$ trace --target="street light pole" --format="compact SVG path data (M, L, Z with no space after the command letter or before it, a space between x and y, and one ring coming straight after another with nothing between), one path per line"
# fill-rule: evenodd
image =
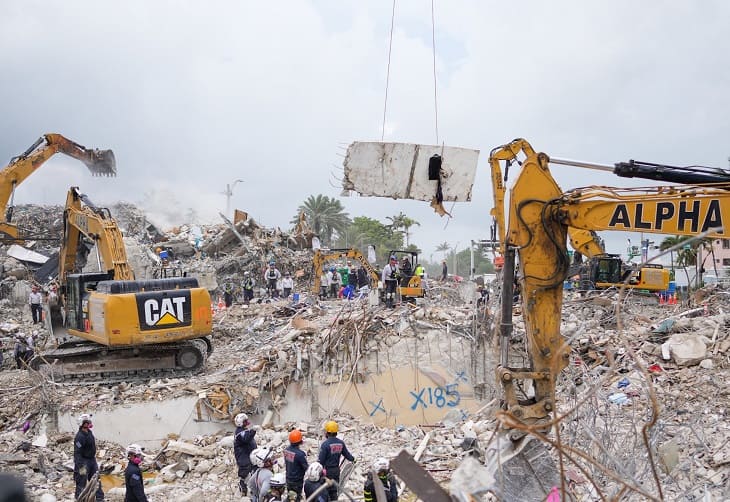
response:
M244 181L240 179L236 179L232 184L226 184L226 189L223 193L226 197L226 216L229 217L230 215L230 201L233 194L233 189L235 185Z

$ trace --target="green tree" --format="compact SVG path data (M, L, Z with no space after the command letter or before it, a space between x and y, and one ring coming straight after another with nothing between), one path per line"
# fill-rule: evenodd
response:
M448 253L451 249L451 245L447 242L442 242L444 243L439 244L436 249L436 252L440 252L444 253L444 254L443 258L446 259Z
M390 226L394 232L399 232L402 228L404 233L406 246L410 246L410 228L416 225L420 226L420 223L413 219L407 216L403 212L399 212L399 214L391 217L387 217L385 218L391 221Z
M684 269L686 275L688 286L691 282L687 268L695 266L696 272L696 287L700 287L701 275L699 272L704 266L708 257L712 257L712 262L716 277L717 275L717 269L714 257L714 250L712 246L712 239L708 238L700 239L694 239L690 236L671 236L664 239L659 246L661 250L665 251L671 248L676 248L671 253L670 258L673 266L674 264ZM704 251L704 256L702 263L698 263L698 257L700 250Z
M343 235L350 223L349 215L344 210L344 208L339 200L320 194L316 196L310 195L298 209L297 214L291 221L293 225L297 223L299 213L303 211L311 228L315 234L319 236L323 244L327 246L331 245L332 239L335 234L339 235Z
M347 244L342 238L338 239L338 245L343 246L358 247L363 254L369 244L375 247L377 256L382 259L390 250L401 249L403 246L403 234L400 232L394 232L392 228L375 219L364 216L359 216L354 218L352 222L347 229Z

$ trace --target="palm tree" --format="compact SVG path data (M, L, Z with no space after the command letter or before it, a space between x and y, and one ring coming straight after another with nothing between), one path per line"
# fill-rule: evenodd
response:
M316 196L310 195L298 209L297 214L291 223L295 224L299 221L298 214L303 212L313 232L318 235L325 245L331 245L333 234L341 235L345 233L347 228L350 223L349 215L344 211L344 208L339 200L320 194Z
M446 259L446 257L447 253L451 250L451 246L448 242L444 242L440 244L439 244L436 249L437 252L442 252L444 253L444 257L442 258Z
M388 226L395 232L400 231L398 230L403 228L406 242L406 247L410 246L409 237L409 230L412 226L416 225L420 226L420 223L413 219L407 216L401 211L399 214L392 217L385 217L392 222Z

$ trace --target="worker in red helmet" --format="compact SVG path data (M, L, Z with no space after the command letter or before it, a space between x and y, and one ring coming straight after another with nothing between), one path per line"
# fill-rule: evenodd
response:
M300 502L304 481L305 474L308 468L308 464L305 453L300 449L303 439L302 432L298 429L292 429L289 434L289 441L290 445L284 450L284 455L286 471L286 480L288 492L296 494L295 502Z

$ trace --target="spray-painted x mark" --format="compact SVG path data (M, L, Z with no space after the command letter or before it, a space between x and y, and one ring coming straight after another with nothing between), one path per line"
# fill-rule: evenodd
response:
M461 371L456 373L456 382L461 382L459 381L467 382L467 380L466 371Z
M411 390L410 393L415 399L414 402L411 406L411 410L416 410L420 402L424 409L427 408L427 405L423 399L423 395L426 389L427 388L424 388L417 394Z
M377 402L379 403L374 403L371 401L368 402L374 407L370 413L370 416L374 416L376 412L380 411L387 414L385 409L383 406L383 400L382 398Z

